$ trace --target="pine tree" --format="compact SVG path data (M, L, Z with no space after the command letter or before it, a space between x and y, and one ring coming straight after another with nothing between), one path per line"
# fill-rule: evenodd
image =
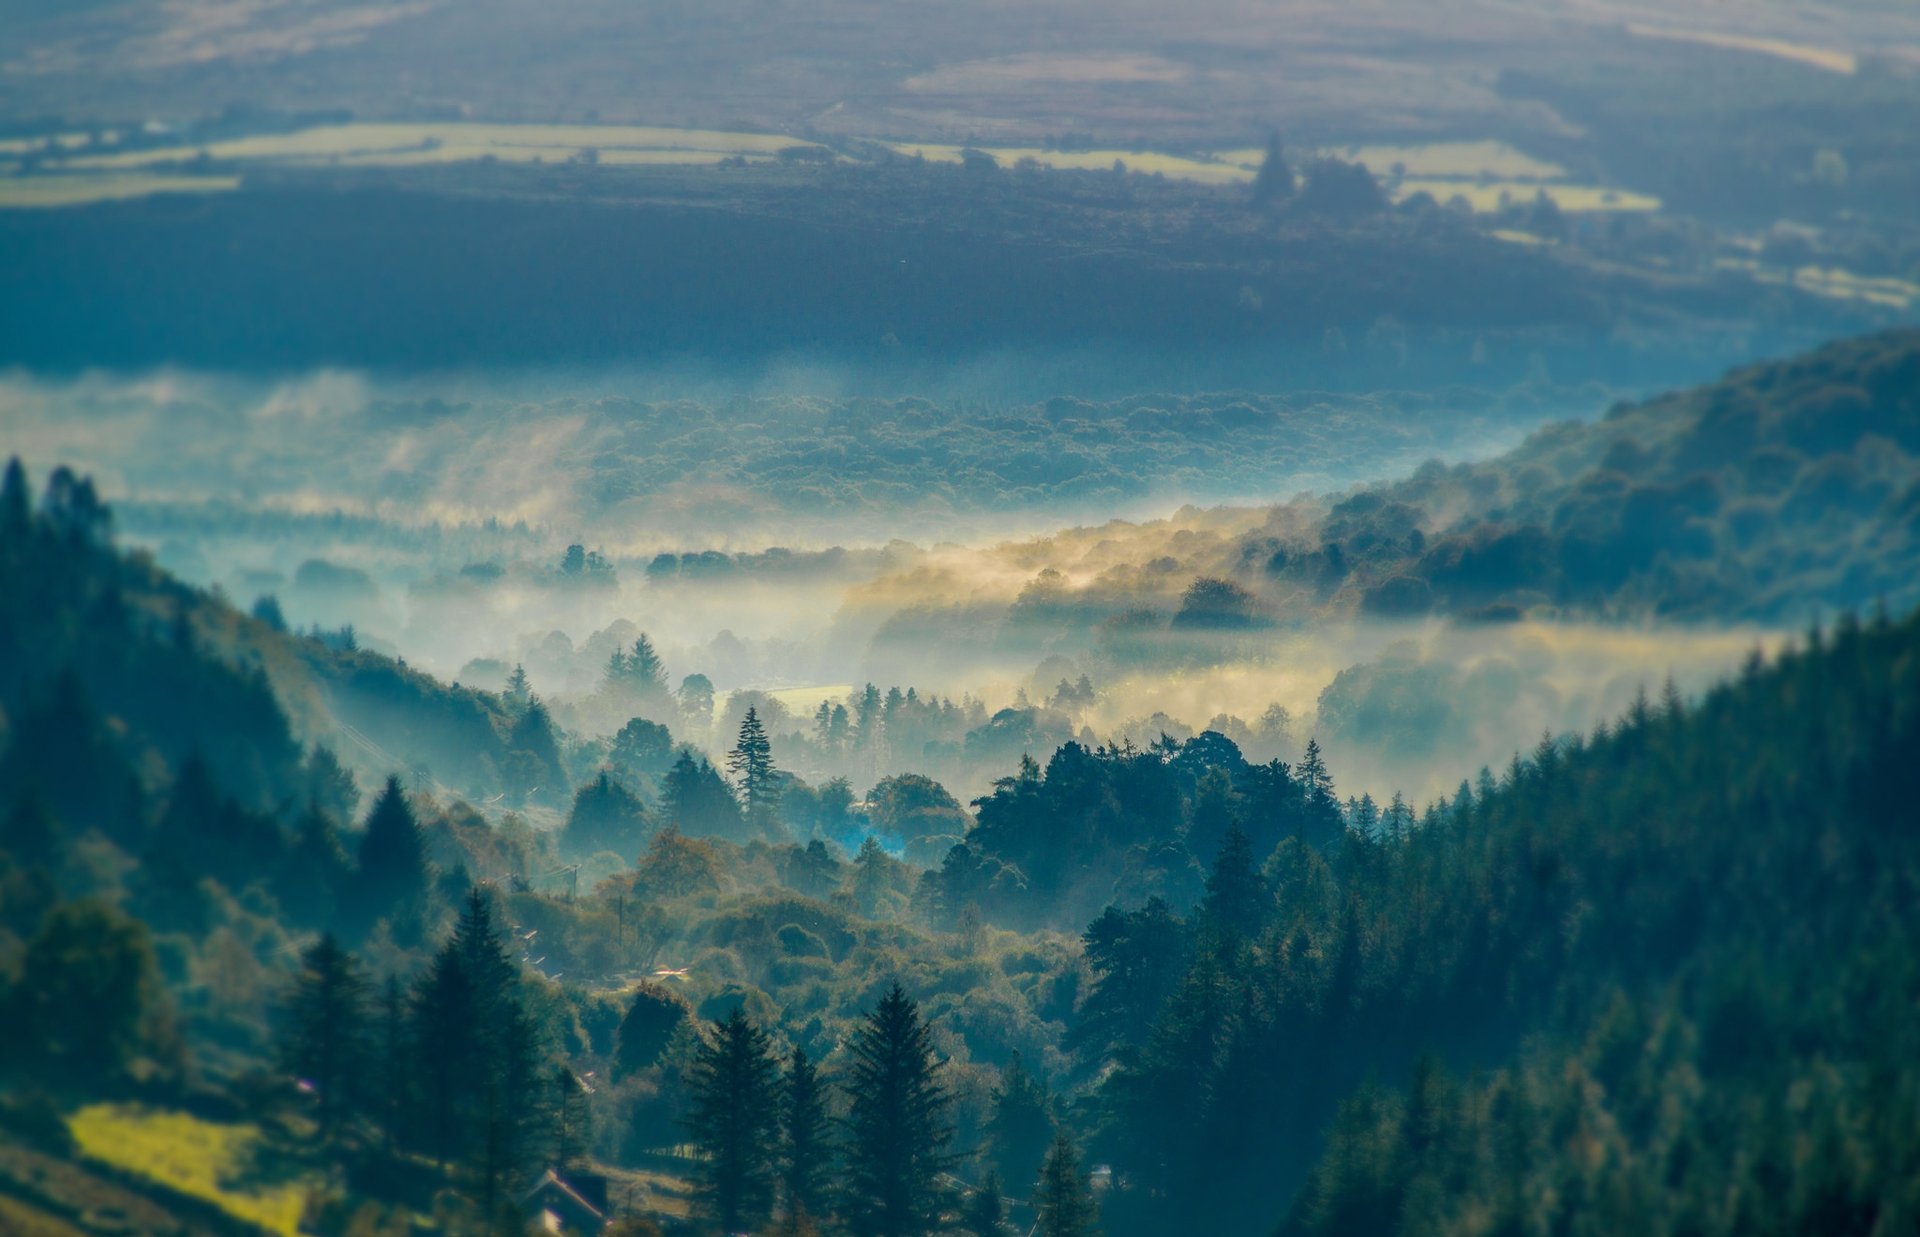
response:
M776 1081L778 1069L766 1034L748 1020L742 1008L736 1007L725 1022L700 1040L688 1078L692 1103L685 1124L704 1157L697 1167L701 1208L723 1234L740 1232L763 1224L771 1212L777 1171L779 1104Z
M567 783L567 774L560 755L558 740L548 709L537 697L532 697L526 703L505 744L510 757L525 753L520 763L525 767L519 781L525 783L511 788L522 797L543 789L558 793Z
M1201 910L1203 920L1228 940L1243 942L1251 940L1265 924L1272 902L1271 893L1256 866L1249 837L1237 824L1229 829L1219 855L1207 880L1206 895Z
M533 698L530 682L523 665L516 663L506 682L503 697L510 713L517 716Z
M407 1005L397 977L390 975L383 987L379 1007L377 1083L380 1089L377 1104L384 1144L389 1155L394 1152L400 1139L402 1116L407 1112L412 1080L408 1055Z
M781 1183L786 1214L790 1217L825 1217L828 1207L828 1176L832 1155L824 1089L816 1068L802 1048L794 1047L782 1085L781 1122Z
M357 909L363 922L368 924L387 917L407 934L416 931L430 879L424 837L397 777L390 776L369 814L358 848Z
M431 1151L442 1164L464 1166L476 1182L483 1207L489 1214L506 1184L514 1179L534 1151L533 1132L545 1125L540 1047L536 1029L521 996L518 972L493 921L491 897L484 888L471 889L456 928L433 959L415 992L411 1035Z
M749 707L741 724L737 741L728 756L727 766L734 779L745 807L748 824L757 833L764 835L773 832L775 811L779 796L775 769L772 761L770 742L755 708Z
M850 1106L847 1121L845 1218L856 1237L914 1237L938 1229L946 1198L940 1179L953 1160L947 1149L953 1133L947 1112L952 1099L938 1078L941 1064L933 1059L930 1027L922 1020L917 1007L895 981L852 1038L848 1085Z
M1093 1237L1097 1232L1097 1212L1089 1181L1082 1167L1078 1153L1064 1129L1056 1135L1043 1163L1034 1202L1038 1220L1036 1232L1041 1237Z
M295 922L315 926L329 926L335 922L341 899L350 892L352 865L333 820L312 801L297 823L291 846L283 857L275 882L275 895L286 915Z
M997 1172L989 1169L978 1187L968 1196L962 1212L961 1229L971 1237L1005 1237L1006 1229L1007 1205Z
M287 1011L281 1053L285 1067L311 1089L316 1099L321 1136L330 1139L364 1096L371 1053L367 982L354 956L341 947L330 932L302 954L302 969L296 980Z
M624 681L637 695L664 699L669 693L667 671L663 660L648 636L643 632L635 642L631 652L625 659Z
M21 460L15 456L10 458L0 485L0 537L11 539L21 537L30 529L32 520L30 486Z
M1316 739L1310 738L1296 770L1296 778L1305 793L1306 818L1301 831L1304 840L1323 849L1337 843L1345 832L1332 778L1325 765Z
M994 1096L994 1109L987 1128L989 1153L1000 1180L1011 1182L1016 1190L1029 1190L1056 1129L1048 1089L1026 1069L1022 1056L1017 1051L1012 1054Z

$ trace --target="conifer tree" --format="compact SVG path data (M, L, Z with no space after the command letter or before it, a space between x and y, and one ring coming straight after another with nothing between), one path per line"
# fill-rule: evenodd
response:
M778 1068L765 1033L748 1020L743 1009L736 1007L725 1022L701 1038L688 1079L693 1098L685 1126L704 1155L697 1168L701 1208L722 1233L736 1233L760 1226L771 1213L777 1172L779 1105L777 1090Z
M894 982L852 1038L849 1074L844 1218L857 1237L914 1237L939 1229L946 1198L940 1179L953 1160L947 1148L954 1133L947 1113L952 1099L938 1077L942 1063L934 1060L930 1028L899 984Z
M292 843L282 859L275 883L276 897L288 917L298 923L316 926L333 925L343 897L350 893L352 866L334 821L311 800L296 826Z
M533 698L530 682L523 665L516 663L507 680L505 688L502 694L509 711L517 716Z
M397 777L390 776L369 814L358 848L357 902L361 918L367 924L384 917L411 932L417 923L430 879L424 839L415 816Z
M1089 1182L1071 1139L1064 1130L1057 1133L1043 1163L1034 1201L1038 1221L1036 1231L1038 1237L1091 1237L1098 1232L1096 1207Z
M1266 920L1272 901L1270 891L1255 864L1250 837L1236 824L1229 829L1219 855L1207 880L1205 900L1202 905L1202 919L1228 941L1245 942L1257 935Z
M0 536L11 538L23 536L31 526L31 489L22 463L18 456L10 458L0 485Z
M781 1123L781 1170L784 1207L788 1216L824 1217L828 1208L828 1175L832 1153L825 1093L816 1068L803 1049L793 1048L782 1084Z
M408 1102L412 1090L407 1033L407 1005L397 977L390 975L383 986L378 1008L377 1055L378 1114L385 1147L390 1155L399 1143L403 1115L408 1111Z
M302 954L302 970L295 980L282 1039L282 1059L287 1069L311 1088L316 1099L318 1124L323 1138L331 1138L366 1093L371 1053L367 982L355 957L341 947L330 932Z
M754 707L749 707L742 722L736 743L729 753L727 766L734 779L744 805L749 826L755 833L764 835L772 832L779 795L769 739Z
M1006 1229L1007 1205L997 1172L989 1169L979 1185L967 1198L962 1211L961 1228L971 1237L1005 1237Z
M1010 1182L1016 1191L1029 1190L1056 1129L1048 1089L1028 1071L1020 1052L1013 1052L994 1095L994 1108L987 1129L990 1158L1000 1180Z
M641 632L625 661L624 680L635 693L642 696L664 698L668 692L668 674L663 660L648 636Z

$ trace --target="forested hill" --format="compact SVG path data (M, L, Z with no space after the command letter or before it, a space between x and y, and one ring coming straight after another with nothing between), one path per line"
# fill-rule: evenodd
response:
M1585 737L1569 736L1432 806L1418 823L1403 814L1326 852L1284 841L1262 868L1217 866L1205 906L1183 933L1143 912L1096 921L1085 938L1098 981L1081 1008L1118 1069L1102 1089L1103 1148L1133 1187L1146 1232L1204 1210L1222 1217L1216 1231L1251 1231L1276 1220L1292 1187L1305 1186L1284 1219L1286 1234L1587 1233L1910 1233L1920 1216L1920 835L1912 808L1920 749L1920 615L1897 623L1844 621L1766 666L1759 658L1692 708L1669 696ZM1160 975L1166 1004L1151 1013L1155 994L1139 977Z
M982 552L1024 572L1025 590L987 600L968 589L970 611L904 608L882 630L883 641L970 640L983 628L1002 644L1058 651L1089 647L1116 660L1162 656L1185 640L1210 656L1225 636L1304 626L1341 618L1504 620L1522 617L1761 622L1796 625L1815 615L1885 603L1897 613L1920 601L1920 331L1905 330L1835 343L1803 356L1735 371L1718 383L1614 409L1598 421L1561 423L1538 431L1516 449L1480 463L1426 463L1405 480L1361 488L1335 498L1275 504L1255 526L1166 535L1176 524L1082 529Z
M1808 606L1863 607L1882 599L1900 609L1920 598L1920 331L1907 330L1836 343L1791 360L1744 368L1709 386L1615 409L1599 423L1543 429L1516 451L1485 464L1446 468L1430 464L1409 480L1337 506L1324 531L1369 559L1366 541L1414 515L1429 535L1419 545L1403 541L1357 578L1361 608L1389 614L1438 606L1457 613L1485 606L1545 604L1594 612L1699 617L1803 618Z
M305 1190L338 1170L391 1214L426 1210L447 1182L481 1200L549 1162L660 1163L700 1180L708 1161L671 1158L718 1094L697 1065L719 1021L765 1065L732 1110L777 1125L771 1042L818 1060L827 1086L856 1087L859 1011L892 1008L913 1025L923 1064L936 1041L953 1124L925 1133L926 1161L985 1193L989 1165L1026 1184L1057 1127L1114 1170L1100 1220L1110 1237L1180 1232L1601 1234L1908 1233L1920 1212L1920 840L1911 806L1920 759L1920 617L1844 619L1688 704L1672 693L1586 735L1568 735L1424 808L1338 799L1318 756L1253 766L1220 734L1140 750L1067 746L1009 771L972 819L922 786L923 806L966 833L940 869L920 874L869 839L849 862L826 846L683 834L692 784L741 814L727 783L690 754L662 777L661 814L609 774L583 785L559 837L388 783L360 830L345 831L359 795L332 760L302 750L261 659L300 658L331 703L353 667L398 666L244 618L110 550L104 509L85 482L57 472L34 508L19 470L0 487L0 683L7 724L0 768L0 1059L11 1087L28 1072L67 1106L136 1095L185 1102L209 1082L298 1150L280 1169ZM339 935L305 949L300 992L328 982L390 1086L316 1102L273 1071L274 1053L304 1051L274 1018L302 939L329 927ZM556 1071L560 1099L481 1113L450 1059ZM511 1045L466 1035L461 966L483 967L517 1037ZM566 855L601 850L617 865L595 888L535 888ZM1089 864L1121 904L1092 910L1078 947L1045 924L1093 895ZM860 1171L858 1147L828 1153L826 1178ZM437 688L487 723L495 698ZM0 1150L31 1117L0 1104ZM454 905L467 911L438 954L430 952ZM636 981L659 965L681 988ZM894 778L871 801L916 793ZM590 1095L565 1077L612 1080Z
M244 615L217 596L186 586L155 567L149 558L113 548L110 511L88 480L56 468L36 502L25 471L16 460L7 469L0 506L0 733L12 732L15 754L54 795L102 793L98 776L82 776L77 762L108 717L117 732L111 748L128 754L129 766L106 781L177 767L192 755L205 761L218 784L249 810L296 810L309 791L302 768L303 748L316 742L337 749L346 761L380 771L418 767L464 789L503 760L512 725L492 695L444 685L391 658L356 649L349 631L303 635L287 631L275 605Z

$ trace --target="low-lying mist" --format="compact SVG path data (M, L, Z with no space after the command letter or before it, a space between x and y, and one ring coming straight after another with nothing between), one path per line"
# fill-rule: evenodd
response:
M182 371L53 381L16 373L0 382L9 451L84 467L114 496L122 535L189 579L220 588L243 606L270 595L290 624L340 633L448 679L496 691L516 664L581 738L611 734L626 718L605 692L608 661L644 633L665 659L671 683L702 675L719 693L710 713L655 709L677 738L719 752L747 702L771 714L776 756L805 778L927 772L975 795L1026 752L1041 758L1060 741L1147 743L1216 728L1256 759L1292 758L1317 737L1346 792L1428 797L1554 732L1592 727L1671 675L1683 690L1725 671L1768 633L1757 630L1342 620L1229 633L1142 619L1141 604L1178 611L1182 592L1240 538L1324 518L1325 496L1434 458L1483 459L1549 419L1598 414L1609 393L1538 386L1412 394L1188 394L1015 402L969 393L963 374L930 399L861 396L829 368L793 366L740 383L662 373L460 375L399 381L331 370L273 383ZM817 706L848 705L867 682L954 704L912 745L845 759L816 731Z

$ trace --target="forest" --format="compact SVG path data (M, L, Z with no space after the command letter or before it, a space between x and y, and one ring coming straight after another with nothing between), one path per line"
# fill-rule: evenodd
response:
M1920 618L1849 608L1747 658L1703 693L1644 689L1621 714L1555 735L1421 803L1343 790L1316 741L1289 734L1285 717L1141 741L1018 729L973 754L1001 772L971 804L898 762L957 709L969 750L1001 723L936 696L866 687L775 746L753 695L729 702L711 750L680 744L656 717L715 705L710 684L673 687L650 640L613 651L593 707L633 718L599 743L565 729L518 668L496 690L448 686L336 633L294 631L267 605L246 614L114 544L112 510L92 481L61 467L36 484L16 459L0 487L0 787L0 971L8 1034L0 1197L47 1223L79 1223L119 1191L185 1229L242 1232L267 1215L307 1232L519 1231L533 1207L613 1230L1158 1233L1207 1217L1225 1232L1904 1232L1920 1213L1912 918L1920 865L1903 805L1920 739ZM1851 344L1682 399L1728 417L1746 392L1757 437L1811 441L1768 408L1832 410L1801 391L1841 381L1911 412L1910 340ZM160 1110L244 1144L211 1190L128 1167ZM843 754L845 774L810 783L781 764L802 742ZM436 734L436 761L378 770L389 741ZM1665 415L1675 459L1698 434ZM1871 421L1899 443L1907 412ZM1602 432L1674 402L1611 415ZM1060 709L1094 687L1061 682Z
M1899 0L1186 0L950 0L11 0L0 23L0 1237L1908 1237L1920 1229L1920 9Z

